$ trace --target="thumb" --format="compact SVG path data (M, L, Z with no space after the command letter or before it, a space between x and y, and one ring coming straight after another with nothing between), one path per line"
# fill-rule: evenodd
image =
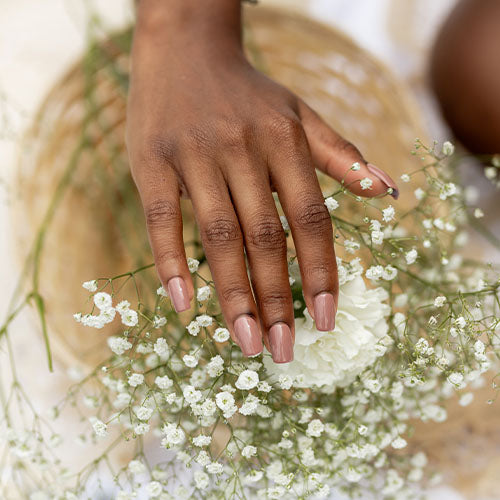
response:
M391 190L390 195L397 199L399 195L397 186L390 176L371 163L367 163L358 149L328 126L318 114L299 98L299 113L308 141L314 163L322 171L340 182L344 181L344 185L354 194L366 197L372 197L384 194ZM367 188L367 183L360 183L365 178L372 180L372 185ZM355 163L359 163L359 169L352 168Z

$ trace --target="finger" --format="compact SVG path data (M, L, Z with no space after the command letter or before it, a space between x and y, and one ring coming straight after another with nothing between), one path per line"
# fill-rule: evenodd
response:
M288 221L292 234L297 254L302 280L304 298L308 309L316 324L317 329L321 331L330 331L334 329L338 297L338 283L336 259L334 249L332 224L315 172L306 137L301 124L298 120L290 122L287 128L285 126L286 136L280 140L280 146L272 148L269 158L271 177Z
M397 200L399 192L396 184L389 175L374 165L367 162L356 147L338 134L325 123L320 116L305 103L299 99L299 113L308 141L313 161L318 168L340 182L344 181L344 185L355 194L367 197L372 197L389 193ZM371 187L367 181L360 182L367 178L372 181ZM356 164L355 169L351 168Z
M196 167L197 161L190 161L191 175L186 172L186 182L200 230L203 244L223 314L233 339L240 347L245 356L254 356L263 352L262 336L258 323L258 313L250 285L245 261L243 240L240 227L231 201L225 181L220 171L215 167L209 171L201 166ZM201 177L198 172L204 172Z
M149 240L152 250L156 268L161 283L168 294L176 311L180 312L190 308L190 302L194 292L191 276L187 264L182 231L182 215L180 205L178 180L174 170L169 164L149 165L138 173L136 171L134 177L140 194L144 209Z
M257 303L265 344L277 364L293 361L294 325L293 303L288 275L286 238L283 230L272 194L268 177L261 168L253 168L251 158L239 158L238 169L228 168L226 174L233 201L242 229L251 275L251 280Z

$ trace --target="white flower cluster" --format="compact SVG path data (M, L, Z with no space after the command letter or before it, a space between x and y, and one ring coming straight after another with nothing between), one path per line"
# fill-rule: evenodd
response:
M498 300L500 281L489 267L465 265L457 250L466 244L465 213L474 214L470 190L459 186L451 171L440 166L453 151L451 143L444 143L441 153L417 143L416 149L435 167L424 171L424 182L413 186L415 209L401 214L384 199L368 200L347 194L343 185L324 200L334 224L338 258L339 297L335 328L328 332L318 331L303 301L298 261L292 253L288 268L296 315L294 362L277 365L266 351L261 357L247 359L232 340L210 282L198 273L200 261L188 258L196 299L192 314L176 315L164 289L153 287L151 304L141 298L136 306L105 291L112 280L87 281L84 285L93 298L92 314L75 316L84 325L101 328L119 314L124 328L107 339L112 356L86 378L80 375L65 404L82 404L86 411L94 413L78 441L83 447L119 436L139 451L138 440L155 437L168 452L167 462L150 465L141 450L117 476L118 500L137 498L180 499L199 498L216 499L233 498L329 498L339 490L353 498L362 497L367 488L377 491L378 499L418 499L418 487L428 476L426 454L419 452L411 454L410 420L441 422L448 418L445 401L456 393L461 406L472 404L475 388L481 386L500 353L500 314ZM7 438L17 458L33 459L38 435L8 431ZM47 493L49 498L73 499L88 491L82 483L64 496ZM418 171L400 176L404 183L418 182ZM362 190L371 190L371 179L361 179ZM285 216L280 217L285 232L290 228ZM360 170L360 164L352 164L352 171ZM96 461L104 466L106 455ZM139 289L152 285L146 280Z

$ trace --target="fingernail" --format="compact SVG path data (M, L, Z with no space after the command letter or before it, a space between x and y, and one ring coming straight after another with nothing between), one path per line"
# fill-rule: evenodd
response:
M399 195L399 191L396 184L388 174L377 167L371 163L367 163L367 167L369 171L384 183L387 187L392 189L391 195L394 199L398 199Z
M263 349L262 338L256 321L251 317L247 315L241 315L234 323L235 334L239 345L244 355L248 357L254 356L260 354Z
M181 312L190 308L190 302L189 295L187 290L187 286L183 278L179 277L174 277L169 280L167 284L168 294L170 297L176 311L177 312Z
M333 294L326 292L317 295L314 299L314 317L317 330L324 331L332 331L335 327L335 320L336 308Z
M293 361L293 344L291 331L287 324L283 323L277 323L272 326L269 332L269 341L271 349L272 358L275 363L287 363Z

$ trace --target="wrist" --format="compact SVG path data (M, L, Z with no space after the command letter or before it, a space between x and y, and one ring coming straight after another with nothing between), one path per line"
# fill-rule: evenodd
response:
M209 48L213 47L219 50L223 49L232 52L243 52L241 38L241 5L239 0L139 0L137 4L137 21L135 33L136 38L145 39L175 47L181 46L186 50L200 48Z

